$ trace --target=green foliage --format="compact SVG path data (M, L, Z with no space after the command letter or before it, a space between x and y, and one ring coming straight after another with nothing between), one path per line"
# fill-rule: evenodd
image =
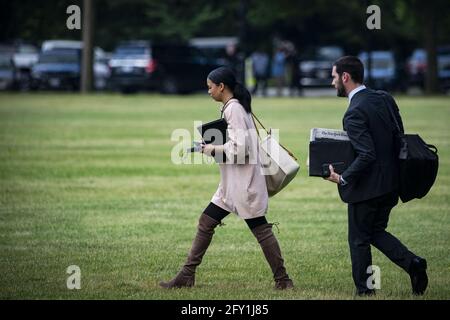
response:
M220 1L190 0L172 0L168 1L150 0L95 0L95 43L111 51L118 41L132 39L145 39L184 40L196 36L236 36L241 34L243 26L247 26L249 34L246 40L253 46L270 41L275 36L292 40L302 51L305 47L323 44L341 44L351 53L356 53L365 47L367 39L366 12L367 3L363 1L331 1L327 0L313 1L303 0L299 1L285 0L280 1L264 0L253 1L245 0ZM440 43L450 42L449 19L447 14L450 4L444 0L425 2L421 1L379 0L369 3L380 5L382 15L382 30L370 33L376 47L382 49L393 48L403 56L402 49L409 52L414 48L422 45L423 16L424 7L432 6L438 23L437 35ZM2 19L2 27L0 31L0 41L20 38L25 40L39 42L47 39L58 38L81 39L81 31L67 30L65 22L67 18L66 9L69 4L78 4L82 9L82 1L57 0L25 1L4 1L0 15ZM247 4L246 20L242 19L243 5Z
M222 12L213 7L212 3L206 3L200 6L195 4L190 0L176 0L172 1L155 1L149 4L146 10L146 17L153 22L153 26L145 27L150 38L158 37L164 39L180 38L184 40L188 40L194 36L204 24L210 21L215 21L222 16Z

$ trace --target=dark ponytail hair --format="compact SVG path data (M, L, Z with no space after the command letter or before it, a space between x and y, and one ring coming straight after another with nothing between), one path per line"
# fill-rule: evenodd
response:
M210 72L207 78L217 85L221 83L225 85L230 89L233 94L234 98L236 98L244 108L247 113L252 113L251 106L251 97L250 92L246 89L244 85L238 82L237 81L235 76L233 72L230 68L226 67L220 67Z

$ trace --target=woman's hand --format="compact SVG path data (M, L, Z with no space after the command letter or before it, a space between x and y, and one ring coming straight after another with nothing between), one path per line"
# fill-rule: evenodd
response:
M214 156L215 154L215 146L211 144L202 144L202 148L201 152L209 156Z

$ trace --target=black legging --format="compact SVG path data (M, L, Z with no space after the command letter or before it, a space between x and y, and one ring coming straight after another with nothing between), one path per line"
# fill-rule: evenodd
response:
M211 202L206 208L204 211L205 215L206 214L210 217L219 222L229 214L230 212L227 211L223 209ZM249 219L245 219L245 221L251 230L260 225L266 224L268 222L267 221L264 215L260 217Z

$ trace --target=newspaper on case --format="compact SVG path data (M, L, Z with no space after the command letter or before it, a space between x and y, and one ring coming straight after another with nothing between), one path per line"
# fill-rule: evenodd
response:
M331 140L346 141L350 141L346 132L342 130L333 129L319 128L312 128L310 134L310 141L323 140Z

